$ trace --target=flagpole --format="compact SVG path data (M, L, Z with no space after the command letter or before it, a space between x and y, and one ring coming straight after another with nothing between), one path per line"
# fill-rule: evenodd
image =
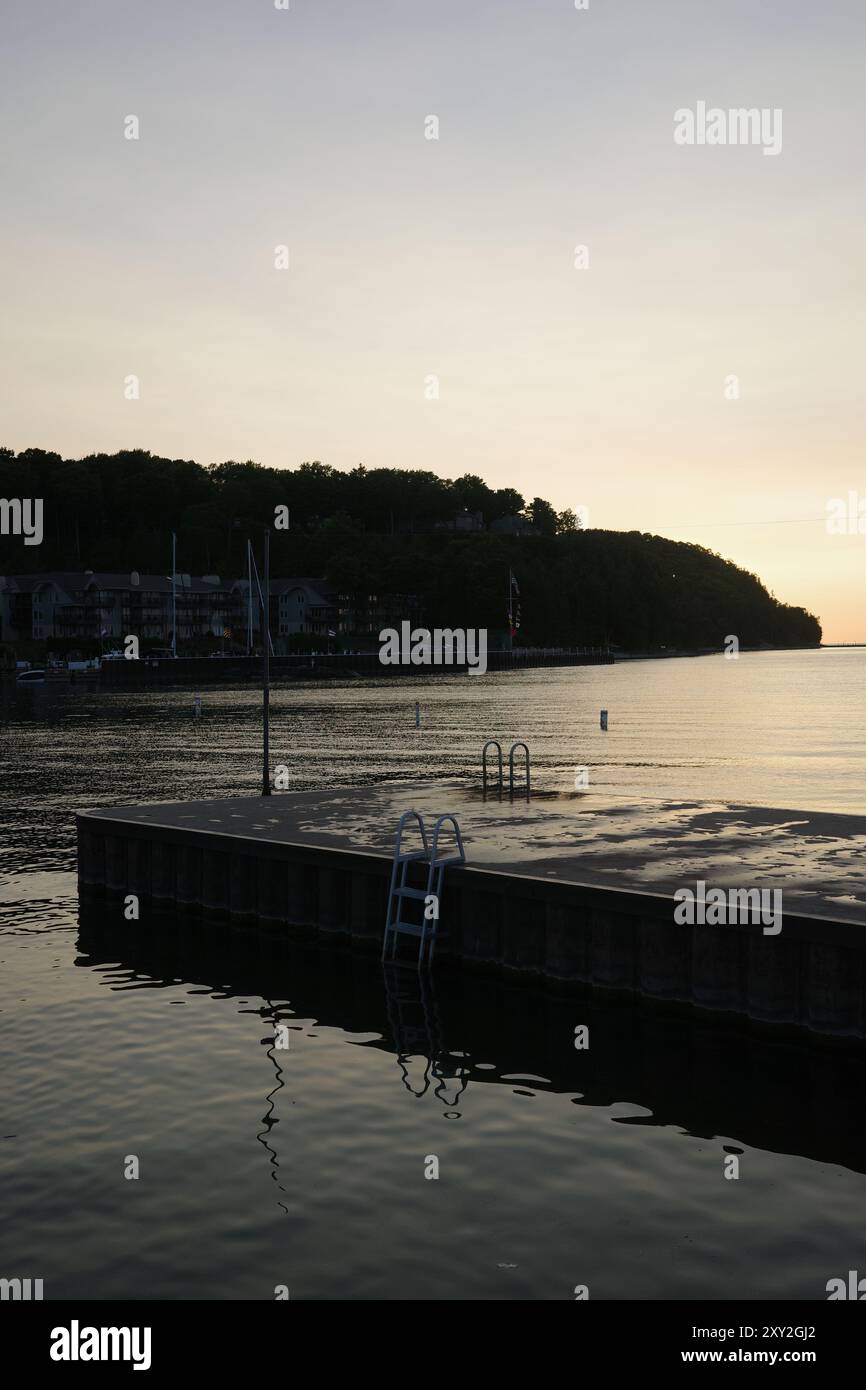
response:
M270 780L269 757L269 668L270 645L269 614L270 583L269 552L270 529L266 529L264 535L264 590L263 615L263 768L262 796L271 795Z
M513 575L509 566L508 579L508 604L507 608L508 620L508 650L513 651Z
M253 605L252 582L252 560L251 541L247 537L248 581L248 604L247 627L247 656L252 656L253 640Z
M177 653L176 612L176 534L173 530L172 535L172 654L176 659Z

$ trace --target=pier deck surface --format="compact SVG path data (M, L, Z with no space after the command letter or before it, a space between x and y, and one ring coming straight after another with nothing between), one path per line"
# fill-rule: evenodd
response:
M427 817L449 812L458 815L469 867L512 876L667 895L702 878L710 887L782 889L784 910L866 925L866 817L725 803L614 800L600 793L534 790L529 801L522 795L483 798L472 785L458 780L430 779L321 790L275 793L271 798L253 797L112 807L84 813L94 819L347 851L392 857L396 824L403 810L414 808Z

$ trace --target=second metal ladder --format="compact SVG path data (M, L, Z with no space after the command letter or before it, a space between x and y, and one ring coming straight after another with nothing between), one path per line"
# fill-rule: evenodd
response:
M528 797L530 793L530 755L528 745L521 740L513 743L509 753L509 796L514 797L514 772L515 752L519 749L523 749L525 754L525 786L522 790ZM496 739L489 739L484 745L482 751L482 793L486 798L487 792L487 749L493 746L497 751L499 780L498 787L498 793L501 798L504 784L503 769L503 756L501 744Z
M419 937L418 966L423 965L426 956L427 965L432 962L439 920L443 873L448 864L465 864L465 853L459 825L455 816L448 814L438 817L433 827L432 840L428 840L424 819L417 811L411 810L403 813L398 824L390 884L382 956L383 961L388 957L389 937L392 959L396 953L398 935L402 933ZM402 843L406 822L415 820L420 835L421 848L404 852ZM449 822L453 830L455 844L451 853L440 854L439 842L442 829ZM427 867L426 887L409 884L409 871L413 864ZM421 921L406 920L402 904L412 901L421 903ZM433 906L433 917L428 917L428 909Z

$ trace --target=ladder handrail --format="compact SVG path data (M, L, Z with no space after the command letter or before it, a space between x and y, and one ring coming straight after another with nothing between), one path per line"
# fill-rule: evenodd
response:
M503 754L501 745L496 739L488 739L484 745L482 751L482 785L483 795L486 795L487 789L487 749L492 746L497 749L498 757L499 781L499 789L501 794L504 783L503 760Z
M399 900L395 899L398 869L401 862L401 848L403 831L407 820L414 818L419 827L423 848L423 855L425 859L429 854L429 849L423 817L414 808L403 812L399 820L395 840L395 845L389 889L385 931L383 943L383 960L389 931L392 923L392 906L397 905L397 916L399 920Z
M437 854L439 834L444 823L450 821L453 825L458 851L460 858L460 862L465 863L465 852L458 822L454 814L443 814L436 820L433 831L430 865L431 871L439 862Z
M428 951L427 964L431 964L436 941L438 922L438 908L441 904L442 879L448 858L439 858L438 851L440 833L446 822L450 822L454 831L460 863L465 863L465 853L459 825L455 815L446 813L438 817L434 824L428 871L426 897L435 896L438 903L436 916L429 925L426 913L422 921L422 928L419 947L419 971L423 962L425 948L429 932L430 942Z
M425 852L428 848L425 825L422 815L414 809L411 809L403 812L399 820L396 835L396 842L395 853L399 855L401 841L405 823L409 818L413 818L417 821L421 836L422 842Z
M521 748L525 751L526 793L528 794L530 790L530 755L528 746L524 741L520 740L513 743L509 753L509 772L510 794L512 797L514 793L514 756L517 749Z

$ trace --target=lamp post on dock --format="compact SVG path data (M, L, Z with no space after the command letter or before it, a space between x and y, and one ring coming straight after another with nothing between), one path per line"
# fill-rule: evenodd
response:
M247 656L252 658L253 650L253 599L252 576L252 550L251 541L247 538L248 589L247 594Z
M269 658L270 652L269 607L270 590L269 581L269 547L270 529L266 528L264 534L264 593L262 603L263 617L262 622L263 672L263 749L262 796L269 796L271 792L269 766Z
M172 657L177 658L177 635L176 624L177 620L176 611L176 534L173 530L172 535L172 578L171 601L172 625Z

